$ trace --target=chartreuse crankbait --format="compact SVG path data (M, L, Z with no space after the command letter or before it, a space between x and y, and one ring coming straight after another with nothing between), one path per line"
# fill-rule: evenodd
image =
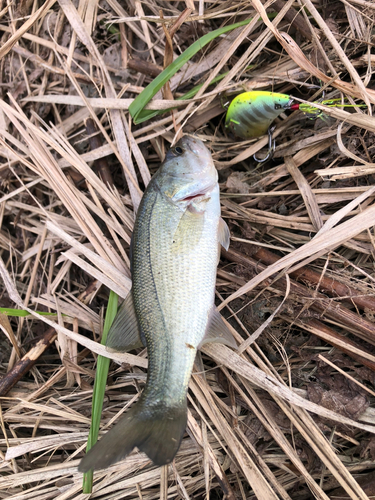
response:
M326 116L323 111L314 106L315 103L294 103L294 98L290 95L278 93L261 91L249 91L241 94L234 98L228 107L225 122L225 127L231 131L234 135L242 139L249 139L258 137L264 135L268 132L269 138L269 150L267 155L264 159L260 160L254 156L254 160L261 163L269 159L272 155L275 148L274 141L272 137L273 128L271 126L272 122L285 110L300 110L311 118L320 118L324 120ZM341 99L328 99L315 102L330 107L355 107L347 102L342 103ZM358 107L367 107L363 104L359 104Z
M225 125L234 135L242 139L249 139L258 137L266 134L273 121L285 110L299 110L313 118L324 118L324 112L314 106L315 103L294 103L294 98L290 95L278 93L261 91L249 91L241 94L234 98L227 110ZM355 106L344 102L343 104L341 99L327 99L318 101L316 103L330 107L341 107L346 108ZM367 105L359 104L359 108Z
M230 104L226 114L225 127L231 131L236 136L243 139L255 138L266 134L272 122L285 110L290 109L294 99L289 95L278 93L259 91L252 91L243 93L234 98Z

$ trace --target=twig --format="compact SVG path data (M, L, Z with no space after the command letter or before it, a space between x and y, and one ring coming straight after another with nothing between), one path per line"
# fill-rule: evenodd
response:
M305 330L323 339L327 342L346 354L358 362L366 366L375 372L375 362L352 351L355 350L364 352L360 345L345 337L339 334L334 330L320 321L314 318L304 318L303 316L299 319L281 314L280 318L299 326ZM344 343L355 349L347 348L343 345Z
M163 465L160 469L160 500L167 500L168 496L168 473L169 465Z
M288 11L284 14L284 19L291 23L297 30L301 32L302 35L310 41L312 41L312 35L308 25L303 17L294 7L290 7ZM274 0L273 5L272 3L272 8L279 12L283 8L285 4L284 0Z
M294 299L304 305L306 309L309 308L342 325L352 333L366 341L374 345L375 343L375 325L371 322L346 308L333 302L322 294L318 293L313 293L306 287L296 282L291 280L291 292L294 296ZM228 251L223 251L223 255L230 260L240 263L246 266L250 266L258 272L262 270L266 267L255 260L246 256L235 250L231 249ZM272 283L272 287L284 291L286 287L286 279L282 277ZM271 285L271 280L269 279L264 281L267 286Z
M333 297L344 297L346 300L349 296L349 300L359 307L364 310L366 309L375 311L375 297L368 295L361 295L362 292L337 280L326 276L322 276L318 273L306 267L303 267L289 274L291 277L297 280L314 285L319 285L319 290ZM263 248L252 246L250 248L252 257L259 260L266 265L270 265L279 260L279 257L273 253Z
M214 472L226 497L227 500L235 500L235 495L225 474L213 451L211 446L207 443L207 451L208 459L210 466ZM203 448L203 439L202 432L196 420L190 411L188 411L188 422L189 430L192 435L197 442L199 446Z
M2 397L6 395L14 386L35 364L39 358L51 345L58 335L53 328L49 328L44 334L43 338L20 360L15 365L0 381L0 396Z
M172 39L175 34L184 21L188 18L192 11L192 9L186 8L180 15L175 22L172 27L168 30L164 23L162 25L166 39L165 51L164 58L164 68L168 67L173 61L173 43ZM171 113L175 131L176 133L176 140L179 140L182 136L182 131L181 126L178 126L175 120L174 112L172 109ZM163 94L165 99L173 99L173 95L171 89L169 81L163 86ZM163 19L163 11L161 10L159 11L161 19Z
M154 77L158 76L163 70L163 68L148 61L146 61L136 58L128 58L127 63L127 67L131 69L141 73L149 76Z

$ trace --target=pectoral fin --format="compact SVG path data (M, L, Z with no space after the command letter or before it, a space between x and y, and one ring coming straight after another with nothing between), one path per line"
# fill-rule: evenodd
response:
M226 250L228 250L230 243L230 232L228 227L225 221L221 218L219 219L218 236L218 240L222 247Z
M203 344L210 343L221 343L230 347L237 349L237 344L232 334L226 325L223 319L216 308L213 308L211 311L205 335L198 347L199 350Z
M122 352L126 352L136 348L145 346L145 343L142 338L142 334L139 327L134 306L133 295L131 290L120 307L109 331L106 344L106 348L110 351Z
M204 217L204 213L193 212L186 209L181 218L173 236L173 242L172 251L175 253L186 252L190 252L197 246L201 239L205 221Z

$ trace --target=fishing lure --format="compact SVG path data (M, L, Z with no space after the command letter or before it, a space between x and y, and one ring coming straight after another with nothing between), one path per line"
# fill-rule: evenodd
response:
M225 127L231 131L236 136L242 139L246 139L255 138L266 134L272 122L284 111L291 108L294 99L285 94L261 91L252 91L238 95L230 104L226 114Z
M254 155L253 157L257 162L262 163L269 159L272 155L275 148L275 143L272 136L273 128L270 127L272 123L284 110L300 110L312 119L319 118L325 120L327 115L320 109L314 106L315 103L294 103L294 99L292 96L285 94L261 91L253 91L243 93L234 98L228 108L225 121L225 127L231 131L234 135L242 139L249 139L258 137L264 135L268 132L269 140L269 148L267 156L261 160ZM341 99L328 99L315 102L330 107L339 107L343 108L356 106L346 103L342 103ZM359 104L358 107L367 107L363 104Z

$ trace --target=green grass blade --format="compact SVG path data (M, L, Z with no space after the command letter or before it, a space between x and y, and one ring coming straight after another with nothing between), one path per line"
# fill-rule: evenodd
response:
M0 306L0 314L4 314L10 317L26 317L31 315L28 311L16 309L8 308L1 308ZM57 313L42 312L36 311L35 311L37 314L45 316L56 316Z
M172 107L167 109L161 110L143 110L138 114L137 124L141 123L150 119L151 118L164 114L176 108ZM175 99L178 100L186 100L190 99L195 96L200 89L204 84L200 84L195 86L187 92L181 96ZM212 85L222 80L229 72L224 73L217 76L211 81L209 85ZM251 69L255 66L251 65L246 68L246 70Z
M138 116L137 123L138 124L148 120L153 117L161 115L170 111L177 108L173 107L167 109L161 110L141 110ZM188 92L181 96L175 100L185 100L190 99L196 95L196 94L203 85L203 83L192 88ZM228 73L228 71L214 78L210 83L210 85L214 84L218 82L224 78Z
M97 367L94 386L92 402L92 410L91 425L87 443L86 451L88 452L94 445L97 441L99 430L104 397L110 361L110 359L99 355L97 362ZM116 315L117 311L118 296L112 290L110 293L101 343L101 344L105 345L110 327ZM83 493L92 493L93 477L93 471L91 470L88 472L83 474Z
M135 124L141 123L137 120L141 112L145 106L174 74L181 69L183 65L191 59L196 53L213 40L219 36L239 27L249 24L252 20L251 18L213 31L205 35L195 42L189 47L144 89L128 108Z

